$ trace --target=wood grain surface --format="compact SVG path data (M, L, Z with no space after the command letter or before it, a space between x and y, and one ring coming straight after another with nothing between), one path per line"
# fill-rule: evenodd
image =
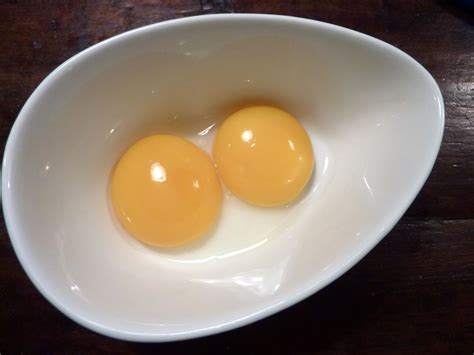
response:
M2 151L14 120L28 97L43 78L66 59L95 43L127 30L168 19L194 15L207 12L239 12L284 14L320 20L351 28L387 41L411 55L428 69L440 85L446 105L446 130L439 157L430 178L416 200L399 223L377 247L355 267L328 287L293 307L259 322L230 332L205 338L169 344L141 344L114 340L96 334L67 319L41 296L24 273L12 249L2 218L0 226L0 353L101 353L105 352L185 354L190 353L315 353L338 354L354 353L395 354L474 354L474 20L472 9L461 7L460 2L371 0L365 1L245 0L202 2L191 0L83 1L14 1L0 1L0 144Z

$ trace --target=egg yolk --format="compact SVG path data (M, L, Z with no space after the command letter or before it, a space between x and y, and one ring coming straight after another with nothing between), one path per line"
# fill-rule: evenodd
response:
M288 113L280 109L267 106L253 106L239 110L226 119L218 129L213 149L213 157L219 174L223 182L231 192L244 201L254 205L267 207L284 205L290 202L300 195L312 175L314 163L313 152L311 141L305 130L295 118Z
M201 236L207 232L217 219L220 209L222 197L220 182L212 162L205 152L185 139L169 135L156 135L142 139L129 148L118 162L113 172L111 182L111 197L113 208L119 220L128 232L141 241L152 246L165 247L180 246Z

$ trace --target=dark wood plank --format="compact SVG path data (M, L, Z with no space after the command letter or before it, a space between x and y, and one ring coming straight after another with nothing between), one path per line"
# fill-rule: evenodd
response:
M296 306L250 326L212 337L171 344L136 344L109 339L93 333L70 321L40 296L22 270L11 247L3 222L0 226L0 353L101 352L163 352L174 353L205 351L261 353L269 351L273 353L473 353L474 346L474 31L472 10L459 7L456 2L430 1L312 1L234 0L224 9L223 0L209 12L225 11L278 13L321 20L352 28L389 42L410 54L430 71L441 87L446 104L446 131L438 161L425 187L399 224L362 262L330 286ZM198 0L74 1L30 1L5 1L0 3L0 143L2 150L12 124L21 107L33 90L48 73L66 59L92 44L124 31L154 22L201 13Z

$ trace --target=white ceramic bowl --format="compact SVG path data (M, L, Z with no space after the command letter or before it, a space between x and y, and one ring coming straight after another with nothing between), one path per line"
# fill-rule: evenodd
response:
M12 244L28 276L44 296L61 311L84 326L108 336L139 341L168 341L207 335L241 326L275 313L316 292L353 266L389 232L416 196L433 166L442 138L444 115L442 96L433 78L411 57L384 42L344 28L305 19L265 15L213 15L164 22L125 33L89 48L66 62L45 79L28 100L13 127L6 148L3 165L3 208ZM153 251L130 238L115 221L110 209L107 192L109 174L117 158L130 143L148 134L170 130L186 135L206 148L212 139L201 131L216 122L242 102L272 102L297 116L311 135L316 153L316 174L304 198L293 207L269 213L243 205L228 196L223 213L223 223L211 237L188 249L169 252Z

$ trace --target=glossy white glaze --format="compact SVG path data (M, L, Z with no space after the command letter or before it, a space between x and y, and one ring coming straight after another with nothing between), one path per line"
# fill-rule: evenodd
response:
M26 272L44 296L68 316L87 327L108 336L139 341L169 341L211 334L240 326L272 314L316 292L354 265L392 228L415 197L430 172L440 145L444 124L443 99L433 78L413 59L388 44L347 29L315 21L271 15L213 15L166 22L134 30L101 43L81 53L60 66L37 88L21 111L8 140L3 165L3 207L9 233L16 252ZM115 220L108 202L108 181L111 168L128 145L144 136L156 133L179 133L209 151L216 124L244 102L274 103L298 117L312 138L316 159L316 172L305 195L290 208L264 210L246 205L227 194L221 219L210 237L185 249L165 252L148 248L128 236Z

